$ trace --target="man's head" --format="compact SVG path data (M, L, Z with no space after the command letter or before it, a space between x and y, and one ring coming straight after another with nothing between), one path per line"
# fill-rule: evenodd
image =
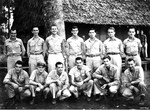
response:
M11 40L15 40L17 35L17 33L16 29L11 29L11 33L10 38Z
M92 27L89 31L89 34L90 38L95 38L96 34L94 27L93 29Z
M75 60L76 65L78 69L81 69L83 65L83 59L81 57L77 57Z
M127 61L128 67L131 71L133 71L135 67L135 62L133 58L129 58Z
M41 73L43 73L45 70L46 64L43 62L38 62L37 65L37 70Z
M5 23L2 23L0 27L2 30L5 29Z
M57 62L55 65L57 73L60 74L62 73L64 68L63 67L63 63L61 62Z
M114 37L115 35L115 28L113 27L109 27L108 30L108 36L110 37Z
M38 36L39 32L39 28L37 27L33 27L32 31L33 35Z
M15 67L16 73L20 73L22 69L23 62L19 60L15 63Z
M73 26L72 29L71 34L72 32L73 36L77 36L79 31L78 32L78 27L77 26Z
M141 29L141 35L145 34L144 33L143 29L142 31Z
M136 33L135 30L135 28L134 27L130 27L128 33L129 37L134 38Z
M55 35L58 33L58 29L56 25L54 23L51 27L51 32L54 36Z
M111 62L111 57L107 55L103 57L103 61L105 66L108 67L110 66Z

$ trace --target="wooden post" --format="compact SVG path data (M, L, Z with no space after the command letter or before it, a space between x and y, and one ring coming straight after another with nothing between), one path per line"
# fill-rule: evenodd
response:
M66 38L65 33L65 26L64 22L63 7L63 0L44 0L44 5L45 9L44 10L45 20L47 27L46 25L48 32L49 35L50 31L50 27L52 24L56 24L59 30L59 35L65 39Z

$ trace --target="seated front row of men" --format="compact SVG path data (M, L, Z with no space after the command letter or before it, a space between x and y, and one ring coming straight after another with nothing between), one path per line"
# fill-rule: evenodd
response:
M34 101L37 93L41 93L43 94L45 99L49 96L48 93L51 93L52 99L52 104L56 104L56 99L62 100L71 96L72 93L77 99L79 96L80 92L83 92L85 96L86 94L87 100L88 101L90 101L92 93L92 89L94 89L95 101L98 101L103 99L104 95L109 95L112 99L119 91L123 94L121 95L128 98L126 99L131 99L133 100L135 95L140 95L140 100L139 104L144 105L146 89L146 86L144 82L144 73L142 67L136 66L134 61L132 58L128 59L128 66L129 66L121 76L120 75L116 66L110 63L112 61L111 60L110 56L104 56L103 59L103 64L99 66L99 68L92 74L90 73L90 69L85 65L83 64L83 60L80 56L75 59L76 63L76 67L75 65L70 71L69 74L69 78L68 75L64 70L62 62L57 62L55 65L55 70L53 70L48 74L45 70L45 63L38 62L37 67L31 74L30 79L27 73L22 68L22 63L21 61L17 61L14 68L8 71L8 72L4 79L4 83L9 97L12 101L13 105L17 99L29 96L33 97L30 103L30 104L34 104ZM70 83L69 81L70 78Z

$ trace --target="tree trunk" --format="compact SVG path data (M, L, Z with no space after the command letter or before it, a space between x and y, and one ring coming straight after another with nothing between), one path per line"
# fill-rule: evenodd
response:
M59 35L65 39L66 38L65 35L65 30L63 11L63 0L44 0L44 13L45 19L48 35L50 34L50 27L52 24L56 24L58 27L59 31Z

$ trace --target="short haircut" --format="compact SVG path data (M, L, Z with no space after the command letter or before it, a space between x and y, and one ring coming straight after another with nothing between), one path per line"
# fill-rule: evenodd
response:
M109 55L105 55L102 59L104 60L107 59L111 60L111 57Z
M18 31L14 28L12 28L11 31Z
M131 28L132 29L136 30L137 29L133 26L131 26L128 28L128 32Z
M51 27L56 26L57 28L57 25L56 24L52 24Z
M132 62L131 61L135 62L136 61L132 58L130 58L126 61L128 62Z
M113 27L109 27L108 30L114 30L115 33L115 28Z
M56 62L55 67L57 67L59 65L63 65L63 63L61 62Z
M78 29L78 27L77 26L73 26L72 29L73 30L74 29Z
M46 67L46 64L43 62L37 62L37 67L41 66Z
M17 65L23 65L23 62L21 60L17 60L19 61L16 61L15 65L19 64Z
M76 57L75 61L80 60L83 62L83 58L81 57Z
M89 31L92 30L96 31L95 30L94 28L90 28Z
M32 29L33 31L34 28L38 28L39 30L39 27L38 26L34 26Z

